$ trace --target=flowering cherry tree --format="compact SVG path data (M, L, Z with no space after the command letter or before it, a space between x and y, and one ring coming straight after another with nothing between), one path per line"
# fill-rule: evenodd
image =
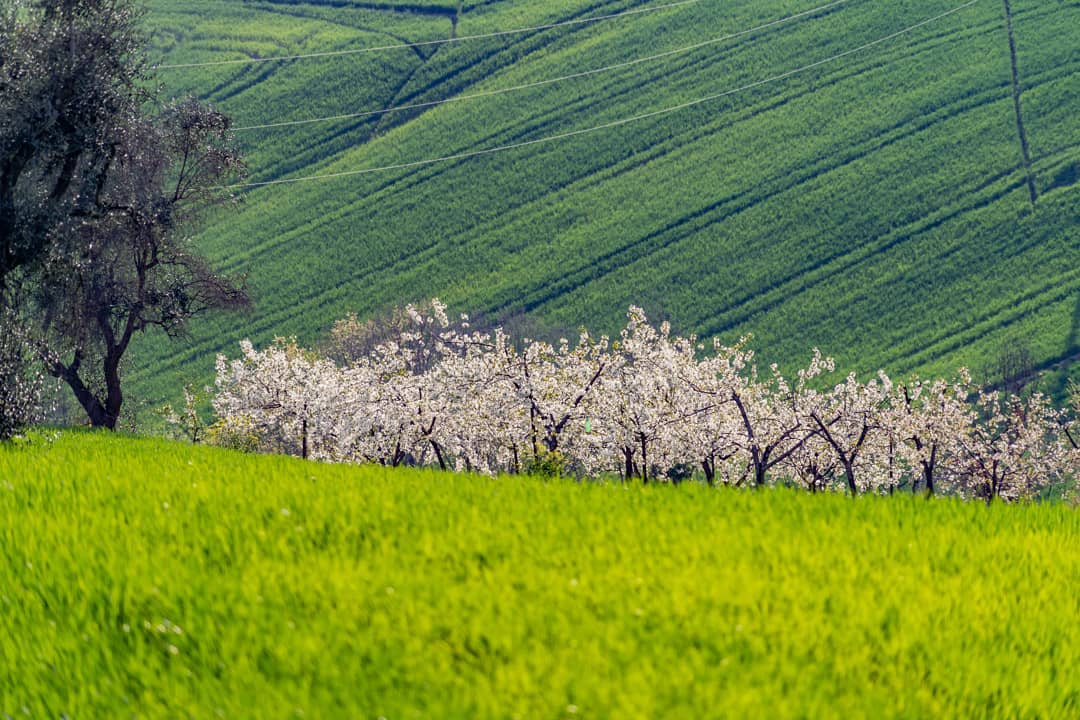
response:
M951 382L940 379L926 381L916 378L910 382L894 385L888 416L885 421L893 434L900 442L899 455L902 463L916 472L927 495L934 495L941 475L954 475L958 470L956 461L960 440L974 422L974 409L966 399L975 391L967 369L961 369L958 378ZM919 479L913 478L913 491Z
M824 441L832 450L843 472L848 490L853 496L884 484L889 475L874 466L874 460L889 456L888 429L884 422L886 407L893 383L884 372L880 372L878 380L872 380L865 384L858 382L854 373L849 374L844 382L834 387L830 392L820 393L804 387L801 393L801 410L812 434Z
M972 421L958 440L958 489L961 493L990 501L996 498L1011 500L1029 498L1072 469L1072 455L1060 430L1060 412L1054 409L1043 395L1035 393L1026 400L1013 395L1003 397L997 392L979 392Z
M808 365L797 372L797 380L793 387L775 364L770 366L768 379L760 380L755 366L750 366L748 374L732 375L731 394L743 431L736 441L747 459L754 478L754 485L759 487L767 483L769 470L783 464L802 446L809 434L802 402L808 391L809 383L821 375L834 369L834 362L815 349Z
M681 394L683 422L676 425L675 432L677 452L688 461L693 460L699 465L708 484L742 484L747 478L747 467L738 441L744 428L733 401L733 388L738 384L740 376L752 364L753 352L745 348L747 338L743 338L735 347L723 346L717 338L713 342L713 354L681 367L678 379L684 390ZM697 345L695 350L704 350L704 345Z
M500 344L505 361L504 366L505 378L518 402L527 412L529 449L536 460L545 453L556 453L580 446L583 433L592 432L593 422L589 413L595 414L597 392L602 392L605 380L617 364L609 351L608 337L594 339L584 330L579 336L577 345L573 349L565 338L556 347L544 342L526 340L524 348L519 354L508 341Z
M615 451L625 479L637 477L645 481L664 478L667 470L680 461L675 452L677 443L676 426L692 421L686 400L687 388L682 379L692 373L695 364L693 340L671 337L669 324L664 323L657 329L648 324L646 316L639 307L630 307L627 324L615 349L622 359L603 377L601 390L594 398L593 408L601 429L605 452Z
M335 445L334 421L337 417L342 385L341 373L332 362L318 358L301 348L292 340L279 339L264 351L256 351L249 341L241 342L242 358L230 361L221 356L217 358L216 394L213 403L217 415L235 421L238 415L245 420L239 424L253 429L267 449L280 450L305 457L332 457Z
M675 337L666 323L654 327L640 308L630 307L627 325L614 342L582 331L576 342L516 341L500 329L482 333L471 328L467 316L451 321L442 302L435 300L397 312L390 327L362 327L362 352L337 353L338 363L282 339L260 351L244 341L239 359L218 358L215 408L224 426L255 437L259 448L328 461L425 465L490 474L571 469L583 475L675 481L698 469L706 482L759 486L782 481L814 491L893 492L901 487L987 499L1018 500L1033 497L1050 484L1074 480L1080 467L1080 431L1075 421L1039 394L1025 399L977 389L964 369L954 381L913 379L896 384L882 371L864 383L851 373L830 388L826 382L835 362L816 350L791 380L774 364L760 374L747 337L730 347L714 339L709 353L694 337Z

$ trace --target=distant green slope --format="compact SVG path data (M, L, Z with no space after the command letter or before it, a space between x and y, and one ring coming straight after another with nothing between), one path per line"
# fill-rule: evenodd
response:
M1050 364L1077 353L1080 316L1080 2L1013 1L1025 115L1041 199L1034 211L1027 202L1013 113L1002 2L982 0L964 10L890 41L795 75L692 107L564 140L445 163L249 190L242 211L217 218L200 234L200 244L229 271L247 274L258 305L251 317L215 319L179 345L150 340L140 347L136 387L152 397L175 395L181 377L207 377L216 351L234 352L237 339L293 335L312 341L349 310L365 313L437 294L457 309L500 317L524 312L554 325L615 331L631 302L672 319L677 329L733 338L752 331L763 359L791 362L818 345L850 368L945 371L963 363L980 368L1007 342L1027 342L1039 363ZM471 152L586 129L735 89L845 52L961 5L943 0L850 0L819 14L655 61L520 91L399 113L239 133L256 181L353 171ZM302 60L161 70L171 92L197 92L248 126L427 102L536 82L682 48L811 9L824 2L702 0L666 10L533 32L421 47ZM449 38L451 2L223 2L155 0L148 15L158 55L173 64L351 49ZM664 2L508 1L465 3L455 32L464 37L614 13Z
M417 470L332 465L118 436L66 432L57 442L0 448L0 716L39 718L562 718L1073 718L1080 700L1080 512L1062 504L1011 506L903 496L851 498L773 490L752 492L685 484L680 487L456 475Z

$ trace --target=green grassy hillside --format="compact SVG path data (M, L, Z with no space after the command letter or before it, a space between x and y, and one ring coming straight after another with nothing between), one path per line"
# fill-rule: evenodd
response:
M468 476L327 465L113 436L67 433L52 444L0 445L0 715L15 717L447 718L954 717L1074 717L1080 704L1080 555L1080 513L1061 504L1011 506L923 500L724 490Z
M525 313L553 326L616 330L631 302L672 320L677 329L733 338L752 331L763 359L788 362L817 345L851 369L948 371L961 363L983 368L1005 343L1026 343L1039 364L1053 364L1080 351L1080 54L1080 2L1013 1L1022 97L1040 203L1028 204L1012 107L1009 57L1002 2L981 0L968 8L889 41L794 75L691 107L555 142L424 166L249 189L241 212L215 217L200 235L200 245L229 271L247 274L258 305L251 317L215 319L179 345L151 341L140 348L136 386L151 396L176 394L180 378L209 376L214 352L234 352L237 339L293 335L310 342L349 310L365 314L435 294L461 310L500 318ZM240 131L255 182L368 169L471 152L587 129L736 89L856 48L961 5L940 0L850 0L818 13L689 52L534 88L401 112L296 126ZM195 92L231 114L242 127L436 101L523 85L681 49L823 5L787 0L703 0L654 12L499 37L315 59L160 70L169 93ZM176 64L354 49L486 34L664 4L578 0L463 3L418 2L154 0L147 17L162 62Z

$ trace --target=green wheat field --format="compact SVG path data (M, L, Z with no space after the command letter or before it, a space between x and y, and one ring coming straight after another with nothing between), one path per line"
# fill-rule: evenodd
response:
M241 208L212 215L197 236L197 246L224 272L247 276L254 312L197 323L190 338L171 343L151 334L140 340L131 376L132 390L156 403L177 401L183 383L208 381L218 351L234 356L243 337L263 345L282 335L313 345L350 311L367 317L436 295L456 311L498 322L528 318L531 333L618 332L632 303L687 334L735 340L753 332L760 359L790 367L816 346L853 370L947 374L966 364L982 382L1003 346L1024 344L1039 369L1052 369L1080 353L1080 7L1075 0L1012 0L1020 81L1039 203L1032 208L1025 188L1011 94L1009 53L1002 0L981 0L953 14L857 53L852 50L964 5L966 0L705 0L672 4L670 0L382 0L151 0L145 17L152 61L176 65L360 49L448 39L456 12L458 38L637 11L634 16L459 42L289 61L160 69L166 96L195 95L233 117L239 129L434 102L424 108L299 125L236 131L254 182L292 180L474 152L576 132L733 90L723 98L605 130L504 152L346 177L244 189ZM842 58L775 81L766 80L850 51ZM559 82L550 80L624 63L638 63Z
M230 717L465 718L945 717L1068 718L1080 715L1080 514L1063 503L1011 506L904 497L865 498L612 483L501 478L324 465L286 458L253 456L171 442L66 431L0 447L0 716L22 718Z

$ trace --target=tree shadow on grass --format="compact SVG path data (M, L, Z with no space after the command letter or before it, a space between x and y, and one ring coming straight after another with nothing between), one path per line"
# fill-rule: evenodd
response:
M1078 296L1072 317L1070 330L1066 339L1065 350L1064 354L1068 363L1080 352L1080 296Z

